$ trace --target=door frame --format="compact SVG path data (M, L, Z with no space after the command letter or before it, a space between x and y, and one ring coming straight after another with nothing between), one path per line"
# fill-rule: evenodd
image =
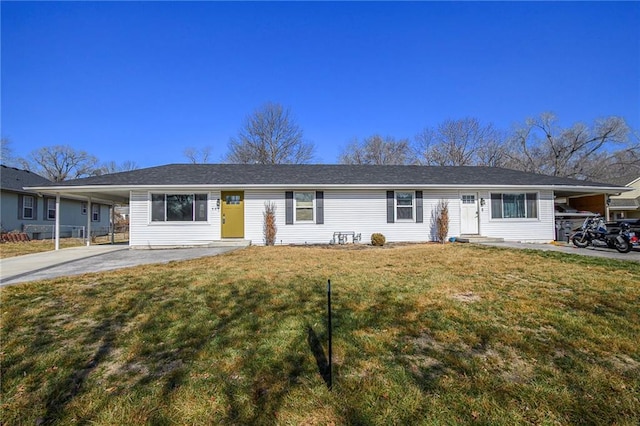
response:
M480 234L480 206L479 197L477 192L460 192L459 196L460 204L460 234L472 234L470 235ZM465 220L465 216L462 211L467 208L465 205L469 205L472 203L466 204L464 202L464 196L473 196L474 198L475 212L475 221L469 221ZM469 227L474 228L469 232Z
M245 192L241 190L231 190L227 191L221 191L220 198L221 198L220 219L220 235L222 239L229 238L244 238L245 234ZM225 236L225 226L226 217L230 212L238 215L241 219L241 235ZM226 196L231 195L239 195L241 196L240 203L241 201L241 208L229 208L226 201Z

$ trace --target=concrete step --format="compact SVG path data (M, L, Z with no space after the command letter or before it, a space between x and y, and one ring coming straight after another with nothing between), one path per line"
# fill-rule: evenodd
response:
M504 238L484 237L486 236L477 235L463 234L456 238L456 242L469 243L495 243L504 242Z
M207 247L246 247L251 245L251 240L239 239L225 239L221 240L214 241L208 244L207 243Z

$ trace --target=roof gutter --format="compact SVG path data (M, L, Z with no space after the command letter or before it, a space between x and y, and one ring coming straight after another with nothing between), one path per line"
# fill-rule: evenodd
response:
M580 193L589 192L617 194L634 190L632 188L613 186L601 186L543 185L526 185L448 184L415 184L411 183L403 184L327 184L318 183L314 184L182 184L160 185L101 185L65 186L26 187L28 190L52 194L61 192L68 193L103 192L121 191L169 189L183 190L187 188L192 189L245 189L249 188L262 189L322 188L327 189L388 189L411 188L440 189L511 189L515 190L522 189L544 189L557 191L576 192Z

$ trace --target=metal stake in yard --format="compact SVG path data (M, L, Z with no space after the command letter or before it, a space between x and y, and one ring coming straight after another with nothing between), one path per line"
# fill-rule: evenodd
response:
M331 316L332 318L331 311L331 283L328 279L327 291L328 301L328 306L327 304L328 310L328 387L331 392L332 389L332 321Z

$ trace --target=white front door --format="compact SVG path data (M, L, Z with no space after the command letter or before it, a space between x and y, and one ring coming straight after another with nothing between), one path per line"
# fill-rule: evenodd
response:
M466 194L461 194L461 234L479 234L479 227L478 223L479 217L478 198L476 193L468 193Z

